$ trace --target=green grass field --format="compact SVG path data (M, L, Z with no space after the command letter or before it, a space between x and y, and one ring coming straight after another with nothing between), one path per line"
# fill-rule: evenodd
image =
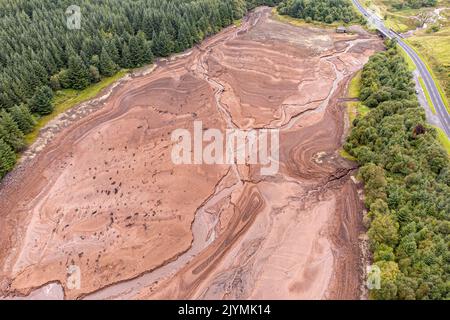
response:
M54 107L54 112L49 115L39 118L36 127L30 134L26 135L26 141L28 145L31 145L37 138L41 129L48 123L60 114L81 103L92 99L100 93L104 89L124 76L129 70L121 70L116 75L103 79L99 82L90 86L85 89L80 91L72 89L67 89L61 90L56 93L53 101Z

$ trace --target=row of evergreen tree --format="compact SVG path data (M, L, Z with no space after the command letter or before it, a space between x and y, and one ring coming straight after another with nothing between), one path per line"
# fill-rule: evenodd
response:
M347 23L356 20L358 16L349 0L285 0L279 4L278 12L283 15L288 15L292 17L306 20L307 22L316 21L330 24L336 21Z
M25 148L24 135L31 131L35 123L35 117L50 114L53 110L52 100L54 92L61 89L71 88L81 90L105 77L113 75L121 68L136 68L152 62L155 57L164 57L191 47L206 37L219 31L244 15L248 9L264 4L275 5L278 0L136 0L132 1L112 0L97 1L87 0L78 0L77 4L81 10L81 29L73 30L67 27L66 9L74 2L70 0L2 0L0 4L0 105L0 180L13 166L16 158L15 153Z
M419 105L415 92L415 86L406 62L399 53L395 42L388 42L388 51L373 55L363 69L360 99L363 103L373 109L365 116L354 120L354 126L345 146L345 150L355 157L361 166L360 175L365 184L365 202L369 211L365 221L369 228L368 234L375 264L381 269L381 289L371 291L372 298L383 299L450 299L450 293L450 253L449 249L450 225L450 159L437 140L435 129L427 124L424 110Z

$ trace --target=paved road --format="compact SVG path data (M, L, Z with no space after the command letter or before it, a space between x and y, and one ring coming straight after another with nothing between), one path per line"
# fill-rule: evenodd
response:
M446 108L435 83L425 64L412 48L404 42L400 36L386 27L383 22L379 17L365 9L358 0L352 0L354 4L363 15L382 33L389 38L394 38L402 48L411 58L416 65L419 72L425 83L427 89L430 94L432 102L434 105L438 116L441 122L443 128L449 138L450 138L450 116Z

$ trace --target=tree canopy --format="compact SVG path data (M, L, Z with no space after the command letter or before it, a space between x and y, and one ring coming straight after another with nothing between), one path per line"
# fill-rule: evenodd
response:
M363 69L360 101L373 109L367 115L354 121L354 127L345 145L345 150L356 157L361 166L360 175L365 184L365 202L369 211L365 221L369 227L368 234L375 264L381 268L381 289L371 291L372 297L379 299L448 299L450 295L449 278L450 200L450 159L438 142L435 129L427 124L424 110L419 106L411 76L406 63L399 53L395 42L389 42L387 51L373 55Z
M281 14L310 21L317 21L330 24L336 21L347 23L354 20L358 17L350 1L348 0L285 0L279 4L278 10Z

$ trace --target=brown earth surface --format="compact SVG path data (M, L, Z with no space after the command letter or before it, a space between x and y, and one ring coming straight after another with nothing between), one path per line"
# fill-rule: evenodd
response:
M312 27L297 27L272 20L270 8L260 8L249 14L240 28L230 27L183 55L172 59L159 61L153 71L117 85L100 107L60 131L36 155L25 162L0 186L0 295L10 298L158 299L359 299L362 268L358 236L362 231L362 207L356 184L350 178L356 168L337 154L346 133L343 98L350 78L374 52L383 48L379 39L362 31L358 34L344 35ZM171 160L171 132L179 128L191 129L195 120L202 120L204 128L280 128L280 172L272 177L261 176L257 166L217 165L174 165ZM81 288L72 290L68 283L68 269L76 265L81 271Z

